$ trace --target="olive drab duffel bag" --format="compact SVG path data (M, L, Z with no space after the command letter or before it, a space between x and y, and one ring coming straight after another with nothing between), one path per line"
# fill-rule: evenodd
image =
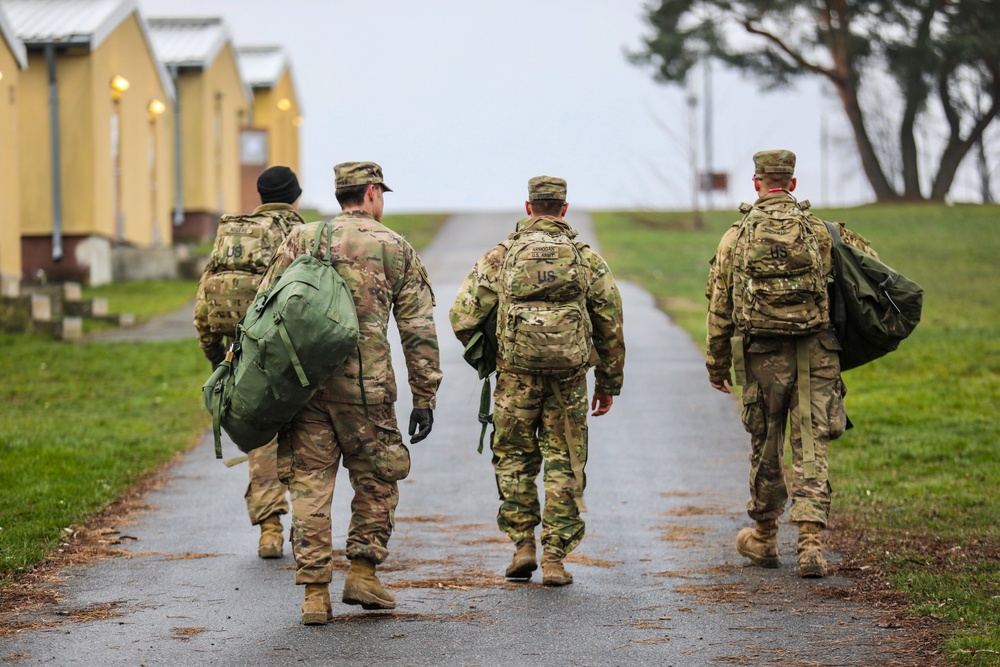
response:
M333 266L329 252L331 231L330 222L318 225L311 252L297 257L267 291L259 293L236 330L236 337L224 361L202 387L204 403L212 415L217 459L221 457L221 428L225 430L240 449L247 452L269 443L310 399L316 391L342 364L349 353L358 347L359 328L353 297L345 282ZM325 232L327 240L325 257L321 252L320 238Z
M911 334L921 319L923 290L920 285L900 274L874 257L843 242L837 224L825 222L833 240L832 254L834 265L833 281L830 285L831 318L842 348L840 355L841 370L845 371L863 365L897 349L899 344Z

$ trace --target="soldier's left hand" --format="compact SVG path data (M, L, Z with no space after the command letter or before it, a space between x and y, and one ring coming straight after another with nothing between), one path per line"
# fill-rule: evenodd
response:
M433 410L425 408L414 408L411 412L409 423L408 433L411 437L411 444L418 443L427 437L432 430L433 418Z
M595 411L590 415L595 417L604 415L611 409L613 402L613 398L610 394L600 393L595 391L592 401L591 408Z

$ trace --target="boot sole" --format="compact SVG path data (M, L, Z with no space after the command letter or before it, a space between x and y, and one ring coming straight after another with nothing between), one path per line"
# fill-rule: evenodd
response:
M328 613L324 611L322 612L303 612L302 617L302 624L311 626L316 625L326 625L328 621Z
M561 577L550 577L548 578L543 578L542 584L546 586L563 586L568 585L573 583L573 579L571 577L567 578Z
M799 576L802 578L824 578L827 574L826 568L816 565L810 565L810 566L799 567Z
M283 554L283 550L281 546L266 546L258 548L258 555L260 558L267 559L281 558Z
M353 605L360 605L364 610L395 609L396 605L395 601L390 601L384 600L367 595L359 595L353 592L349 593L345 592L341 600L346 604Z
M749 559L756 565L765 568L777 568L781 565L779 559L776 555L775 557L762 558L745 550L738 546L738 550L740 554Z
M505 577L509 579L530 579L533 573L538 567L536 562L532 560L510 566L505 573Z

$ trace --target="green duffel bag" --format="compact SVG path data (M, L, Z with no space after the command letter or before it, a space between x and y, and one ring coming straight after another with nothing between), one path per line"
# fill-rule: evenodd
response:
M900 343L911 334L921 319L923 290L919 285L867 253L843 243L836 224L825 222L833 240L832 250L834 265L833 281L830 285L830 299L831 319L842 347L840 358L842 371L858 367L896 350Z
M204 403L212 415L217 459L221 457L221 428L225 431L242 451L247 452L270 442L282 427L290 421L358 345L359 329L353 297L345 282L333 266L329 252L332 229L328 221L318 226L311 253L298 256L267 291L258 294L237 328L235 340L224 362L215 371L202 388ZM322 257L320 239L325 232L327 253Z

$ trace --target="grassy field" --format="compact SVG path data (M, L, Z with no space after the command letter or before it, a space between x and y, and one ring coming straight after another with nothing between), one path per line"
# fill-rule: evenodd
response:
M0 335L0 401L5 407L0 413L0 485L6 491L0 495L0 582L35 565L57 546L66 529L82 524L95 512L122 496L128 487L179 452L193 445L209 424L206 411L198 399L198 390L209 369L194 340L162 343L90 343L66 344L39 337Z
M85 523L90 516L121 497L127 488L178 453L194 445L210 423L197 391L210 370L194 339L161 343L63 343L39 336L0 336L0 401L5 407L0 416L0 488L17 491L0 494L0 589L14 577L44 559L60 542L67 529ZM132 312L140 322L181 308L195 299L196 281L140 281L85 288L85 296L107 298L111 312ZM386 216L385 223L421 247L428 242L447 215Z
M1000 233L1000 207L913 205L817 211L825 219L842 220L869 239L885 261L925 287L924 314L919 328L896 352L865 367L844 373L848 388L847 407L856 427L831 447L831 479L834 489L834 530L851 535L858 557L878 563L897 588L908 595L916 612L942 620L951 628L945 647L949 659L957 665L1000 665L1000 495L994 491L1000 484L1000 301ZM594 216L602 250L617 276L642 284L694 339L704 344L705 290L708 263L722 234L739 214L712 212L698 230L684 213L605 213Z

